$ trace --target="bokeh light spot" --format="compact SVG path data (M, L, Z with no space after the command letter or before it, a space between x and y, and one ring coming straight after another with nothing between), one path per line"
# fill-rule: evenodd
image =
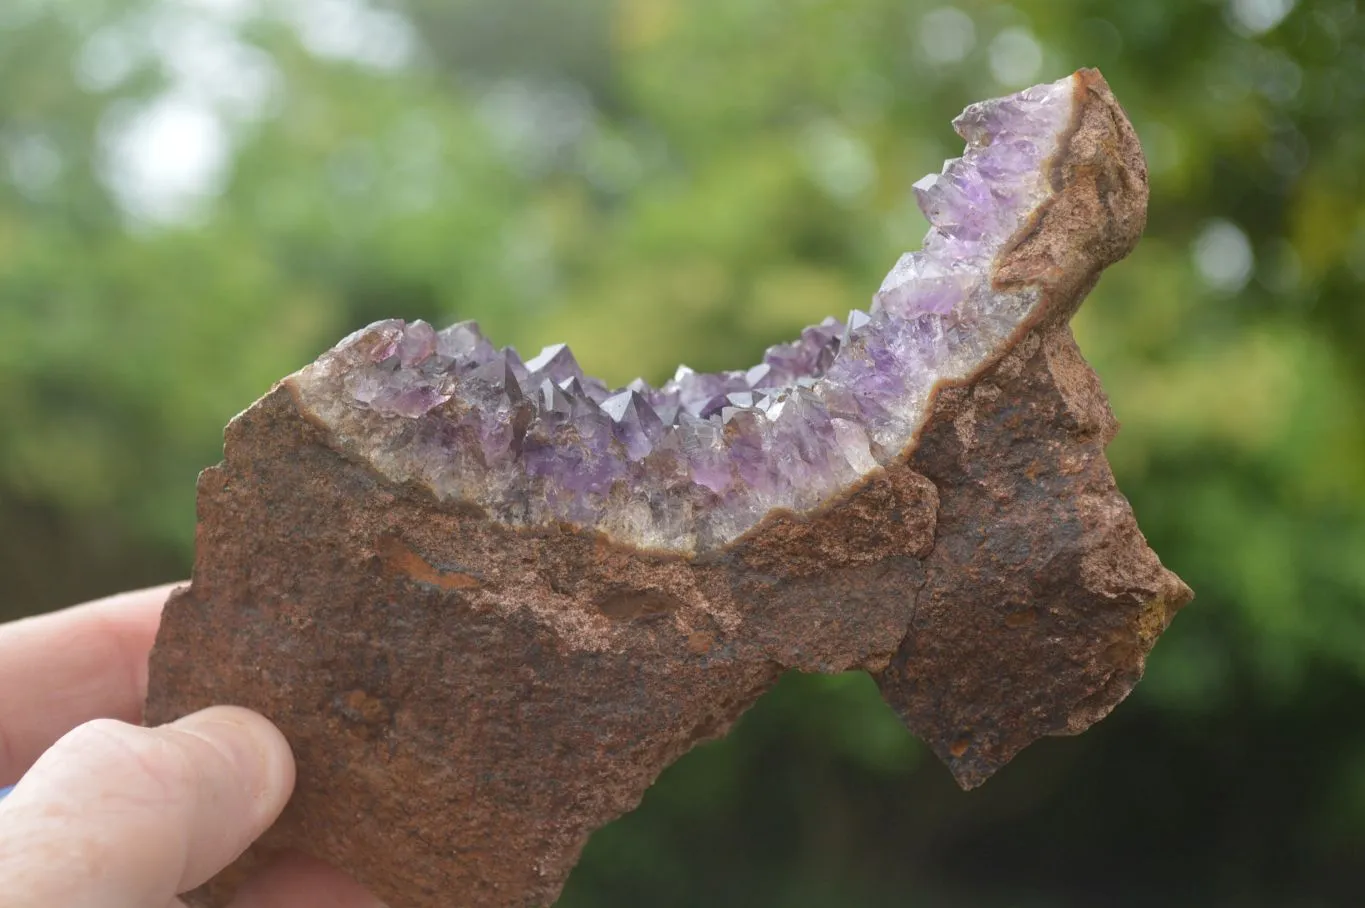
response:
M1216 219L1207 223L1193 243L1193 255L1196 268L1208 286L1217 291L1230 293L1241 290L1251 277L1255 262L1251 243L1243 230L1232 222L1224 219Z
M976 43L976 31L974 23L970 16L956 7L946 6L928 12L921 18L919 26L919 37L921 48L926 58L935 64L944 65L959 63L969 55Z
M39 196L54 184L63 171L63 163L60 150L48 136L36 132L6 138L3 147L3 154L11 182L23 193L30 197Z
M807 131L806 140L807 159L813 177L827 194L842 201L851 201L869 187L877 177L877 169L869 151L860 139L832 122L824 121L812 125Z
M361 0L291 0L290 4L282 4L282 11L293 25L303 45L317 57L350 61L381 70L397 70L409 63L416 51L417 35L408 19L393 11L373 8Z
M108 26L96 32L85 41L76 57L74 66L77 82L88 91L99 93L115 89L129 77L137 65L143 51L123 27Z
M1035 80L1042 68L1043 62L1043 49L1031 32L1021 26L1001 31L992 42L989 49L990 68L995 80L1005 87L1023 86Z
M136 110L114 107L101 125L103 175L124 209L136 220L159 225L188 219L218 192L229 162L229 138L223 123L210 107L194 99L171 94L162 97Z
M1230 0L1228 7L1228 14L1234 26L1245 33L1257 35L1270 31L1280 24L1296 6L1296 0Z

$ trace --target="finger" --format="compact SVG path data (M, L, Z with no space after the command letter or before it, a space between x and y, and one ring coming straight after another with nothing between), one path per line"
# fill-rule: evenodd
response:
M384 908L384 904L348 876L322 861L297 852L290 852L279 857L241 889L229 908Z
M97 720L78 727L43 755L0 807L0 904L10 908L38 908L52 905L109 908L143 908L170 903L175 894L198 886L232 861L275 820L293 788L294 766L289 747L276 728L257 714L236 707L214 707L157 729L140 728L112 720Z
M43 616L0 625L0 786L13 783L61 736L79 724L95 718L115 718L130 722L139 722L147 688L147 659L158 629L161 611L172 585L117 596Z

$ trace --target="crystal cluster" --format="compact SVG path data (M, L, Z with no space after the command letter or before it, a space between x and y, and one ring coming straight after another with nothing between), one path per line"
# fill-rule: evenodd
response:
M684 366L658 389L640 380L616 390L585 374L566 345L553 345L525 362L512 347L496 349L471 321L437 331L424 322L384 321L357 332L292 379L304 402L344 444L359 447L368 461L392 480L422 482L443 499L473 501L510 526L571 523L639 547L693 553L724 545L753 527L772 509L809 510L905 449L924 417L931 390L941 381L966 378L1001 348L1037 303L1037 293L993 288L995 261L1009 240L1050 196L1049 163L1057 153L1075 105L1075 76L969 107L953 123L967 143L965 154L914 185L918 203L932 225L920 251L905 254L887 276L868 309L805 329L798 340L769 348L761 363L747 370L700 374Z

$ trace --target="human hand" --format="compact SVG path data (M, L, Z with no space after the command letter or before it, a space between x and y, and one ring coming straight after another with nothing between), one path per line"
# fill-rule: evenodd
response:
M0 787L20 782L0 803L0 904L8 908L167 908L181 904L176 895L199 886L241 854L280 814L294 785L294 759L282 734L262 716L237 707L213 707L153 730L137 726L146 694L148 657L170 586L118 596L44 616L0 625ZM237 894L232 908L372 908L381 904L350 879L319 861L295 853L278 858Z

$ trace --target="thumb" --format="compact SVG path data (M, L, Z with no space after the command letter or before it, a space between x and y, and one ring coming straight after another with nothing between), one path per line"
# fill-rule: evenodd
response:
M214 707L153 730L103 718L81 725L53 745L0 804L0 905L28 908L54 905L108 908L138 908L169 903L176 894L198 886L232 861L275 820L291 793L295 775L292 755L281 733L260 715L236 707Z

